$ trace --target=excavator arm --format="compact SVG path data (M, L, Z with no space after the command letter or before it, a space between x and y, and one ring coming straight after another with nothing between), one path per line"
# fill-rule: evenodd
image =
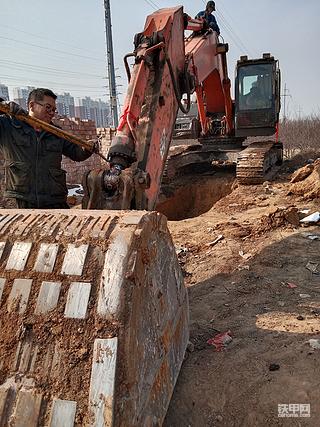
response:
M85 178L84 185L85 191L84 206L92 208L125 209L137 209L154 210L157 202L159 191L178 110L189 112L191 93L196 92L203 135L210 132L212 119L208 113L212 111L220 115L224 131L229 133L233 132L232 105L230 90L230 81L227 74L226 57L228 46L224 44L219 44L217 34L206 27L205 21L193 19L183 13L183 7L177 7L160 10L147 17L144 31L136 35L134 41L135 49L133 53L125 56L125 61L129 84L123 109L116 135L112 142L108 157L110 163L106 170L98 173L89 173ZM130 56L134 57L134 65L131 73L127 60ZM181 101L183 94L188 95L186 108ZM185 39L185 30L193 31L189 37Z
M140 209L154 210L159 190L164 167L178 109L181 81L186 78L185 69L184 36L185 20L181 6L156 12L147 18L144 32L135 36L134 66L131 74L126 98L116 136L112 142L109 154L111 169L105 179L107 183L113 180L114 171L125 169L120 175L128 174L132 178L129 185L133 185L133 200L127 202L133 202L133 207Z

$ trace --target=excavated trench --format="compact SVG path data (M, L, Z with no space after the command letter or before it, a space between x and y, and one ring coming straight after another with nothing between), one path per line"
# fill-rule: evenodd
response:
M196 176L198 175L188 175L162 187L158 205L156 209L160 212L166 215L169 220L181 220L196 217L210 210L217 201L231 193L233 184L235 180L235 174L234 170L229 170L224 172L218 172L212 175Z

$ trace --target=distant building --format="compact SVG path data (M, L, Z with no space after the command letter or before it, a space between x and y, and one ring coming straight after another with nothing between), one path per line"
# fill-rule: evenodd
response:
M76 102L73 96L69 92L65 92L62 94L57 94L57 98L56 103L59 116L63 116L71 118L77 117L83 120L93 120L96 124L97 127L109 127L112 123L112 122L109 104L100 99L94 100L90 97L78 98ZM27 102L29 94L35 88L29 86L27 87L16 87L12 89L12 95L13 101L19 104L22 108L27 109ZM3 84L0 84L0 96L5 99L9 100L9 94L8 87Z
M22 108L27 109L28 107L27 102L29 93L34 89L36 88L28 86L25 88L21 87L17 87L13 88L13 101L19 104Z
M56 103L59 116L75 117L75 106L74 97L71 96L70 93L62 93L64 94L59 94L58 93Z
M97 127L106 127L110 126L111 122L110 113L110 109L109 104L105 102L100 99L98 100L94 100L89 97L84 97L86 98L77 99L75 109L75 116L83 120L91 120L95 121Z
M0 83L0 97L7 101L9 101L9 91L7 86L3 84Z

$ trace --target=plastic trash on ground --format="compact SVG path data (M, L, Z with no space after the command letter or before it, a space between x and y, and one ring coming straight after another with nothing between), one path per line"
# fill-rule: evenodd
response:
M315 223L319 221L320 219L320 213L318 212L316 212L300 220L301 223Z
M320 349L320 340L318 339L310 339L308 342L313 349Z
M228 331L220 333L216 335L212 338L207 341L207 344L212 345L214 346L216 351L223 351L227 346L227 345L231 343L233 339L231 335L231 331L229 329Z

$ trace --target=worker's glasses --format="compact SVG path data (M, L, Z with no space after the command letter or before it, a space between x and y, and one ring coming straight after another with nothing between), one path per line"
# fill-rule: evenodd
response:
M49 104L43 104L39 102L35 101L35 103L45 108L46 112L50 114L55 114L57 113L57 109L54 107L53 107Z

